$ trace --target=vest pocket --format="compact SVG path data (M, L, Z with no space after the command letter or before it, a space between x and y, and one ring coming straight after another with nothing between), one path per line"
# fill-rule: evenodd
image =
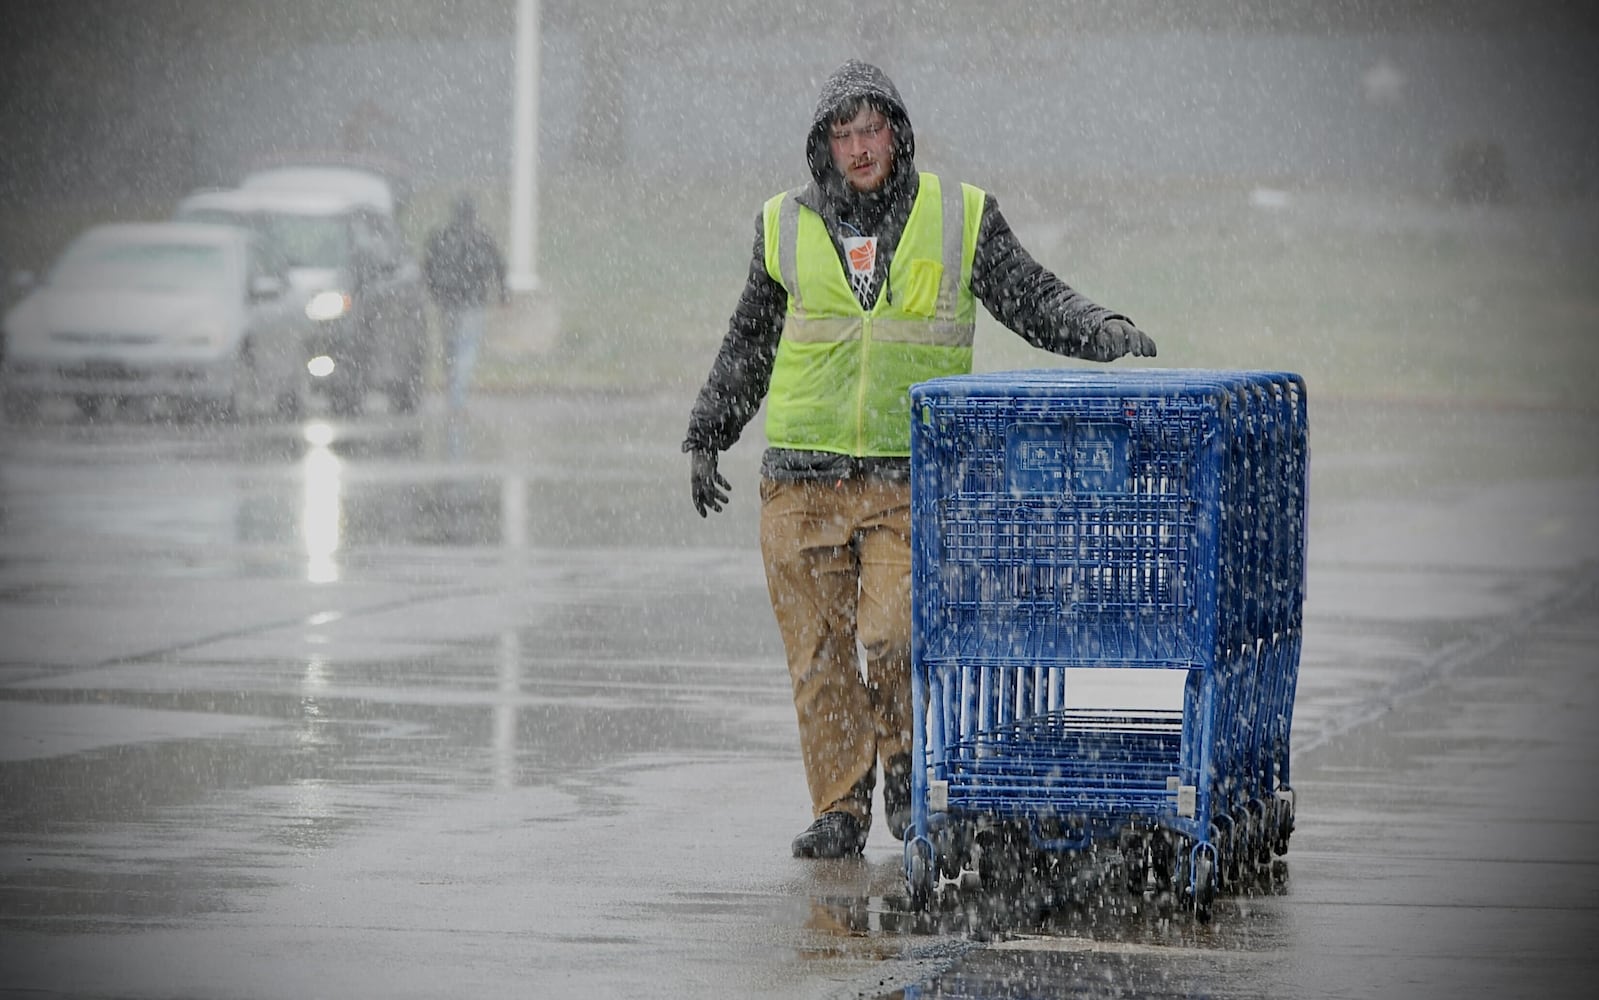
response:
M940 261L919 257L908 262L900 306L908 314L929 318L935 314L943 267Z

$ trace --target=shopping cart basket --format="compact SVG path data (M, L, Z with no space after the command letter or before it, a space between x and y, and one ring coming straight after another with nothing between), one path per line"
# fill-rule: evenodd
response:
M913 701L913 815L904 850L907 885L913 904L924 905L942 877L975 867L987 882L1034 861L1112 844L1121 851L1130 889L1160 888L1208 920L1215 894L1248 867L1285 852L1294 821L1289 740L1302 622L1308 453L1305 385L1298 375L1270 372L1169 370L1086 371L1066 368L933 379L912 388ZM1172 703L1153 706L1086 700L1087 676L1136 682L1177 671Z

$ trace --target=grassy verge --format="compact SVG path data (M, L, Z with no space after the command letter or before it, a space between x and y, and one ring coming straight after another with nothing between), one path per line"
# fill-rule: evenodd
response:
M1253 207L1249 188L1218 186L1156 196L1125 191L1109 208L1096 195L1083 210L1061 205L1045 218L1066 219L1066 226L1033 226L1022 231L1040 257L1092 297L1129 313L1158 339L1161 364L1183 367L1251 367L1292 369L1305 375L1315 391L1353 397L1451 399L1561 407L1594 405L1589 374L1599 362L1598 212L1593 204L1476 208L1342 192L1293 192L1279 209ZM979 363L995 368L1038 363L1001 330L993 330Z
M1158 340L1160 366L1278 368L1302 372L1316 394L1355 398L1424 398L1539 407L1593 407L1590 373L1599 368L1599 207L1592 203L1472 208L1358 192L1291 189L1275 208L1253 205L1247 183L1128 184L1056 179L1020 179L996 186L1008 216L1034 255L1092 298L1130 314ZM755 182L665 181L573 174L545 179L537 260L542 286L560 314L558 328L538 354L488 353L479 372L483 389L508 391L554 388L691 393L706 374L745 276L756 209L769 190ZM11 266L39 266L84 225L113 219L162 217L171 206L108 201L67 206L12 206L0 212L0 251ZM983 315L977 340L977 366L987 371L1070 363L1035 351ZM414 247L446 213L455 187L418 191L405 224ZM482 214L506 240L504 186L475 188Z
M1285 206L1255 207L1245 184L1185 184L1156 189L1076 183L1069 190L1022 186L1023 196L1004 200L1008 215L1035 256L1092 298L1129 313L1158 339L1164 366L1278 368L1302 372L1318 394L1358 398L1421 398L1532 406L1592 407L1589 373L1599 367L1598 205L1578 204L1476 208L1342 191L1290 191ZM540 252L542 278L561 306L561 333L548 355L522 360L490 360L483 375L487 383L694 390L713 357L747 268L753 213L766 191L678 183L662 189L567 178L547 188ZM1072 364L1036 351L982 314L976 353L980 370Z

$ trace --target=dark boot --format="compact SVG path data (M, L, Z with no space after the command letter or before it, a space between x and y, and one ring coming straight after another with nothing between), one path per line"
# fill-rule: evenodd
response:
M793 856L799 858L819 858L832 859L858 855L862 852L867 836L867 831L861 821L851 814L842 812L829 812L821 815L803 832L795 838L792 844Z
M884 762L884 782L883 795L885 816L890 832L896 839L903 840L912 818L910 754L898 754Z

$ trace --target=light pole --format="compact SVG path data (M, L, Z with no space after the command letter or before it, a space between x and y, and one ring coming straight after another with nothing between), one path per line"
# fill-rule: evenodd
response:
M513 149L510 232L510 256L507 283L512 292L529 293L538 291L537 255L538 212L537 163L540 5L538 0L517 0L515 44L515 89L512 114Z

